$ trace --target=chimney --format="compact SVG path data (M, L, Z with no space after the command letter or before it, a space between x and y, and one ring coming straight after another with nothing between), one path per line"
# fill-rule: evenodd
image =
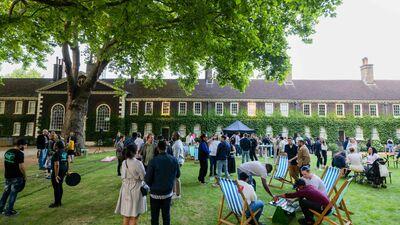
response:
M56 62L53 66L53 81L57 81L61 79L62 79L63 67L62 59L59 59L57 56L56 61Z
M362 66L360 67L361 71L361 78L364 83L368 85L370 85L375 84L374 80L373 65L374 64L368 64L368 58L366 57L365 56L362 60Z
M205 72L205 76L206 84L213 84L213 80L214 80L212 69L206 69Z
M286 75L284 83L286 85L293 85L292 74L292 70L290 70L290 72Z

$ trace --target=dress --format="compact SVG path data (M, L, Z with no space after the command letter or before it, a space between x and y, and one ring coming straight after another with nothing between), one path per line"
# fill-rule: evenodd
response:
M132 159L128 159L123 161L121 171L121 175L122 183L118 200L117 205L115 211L116 214L120 214L126 217L136 217L146 211L146 197L142 195L140 189L143 183L145 174L145 170L142 162L134 158Z

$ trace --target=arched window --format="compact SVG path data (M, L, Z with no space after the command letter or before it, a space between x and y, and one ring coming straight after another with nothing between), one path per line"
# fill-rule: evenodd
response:
M223 133L222 128L221 124L220 126L219 124L216 129L216 133L217 133L221 135Z
M49 129L52 130L57 131L61 131L61 130L63 126L64 120L65 108L62 104L58 103L54 105L53 105L51 109L50 121L50 125Z
M186 126L184 125L180 125L179 127L179 131L182 137L186 137Z
M377 128L372 128L371 136L371 140L381 140L379 138L379 134Z
M196 136L196 137L200 137L201 133L201 128L200 124L196 124L194 127L194 132Z
M364 140L363 135L363 129L361 127L357 126L356 128L355 137L356 140Z
M96 110L96 131L100 131L101 129L104 131L109 131L110 127L110 117L111 111L109 106L105 104L101 104L103 105L99 105Z
M288 136L289 131L288 131L287 127L283 127L282 130L282 137L287 138Z
M268 125L266 128L266 135L268 135L272 136L273 134L273 130L272 126Z
M311 135L310 128L307 126L305 126L305 136L309 138L311 137Z
M324 127L320 127L320 137L324 139L327 139L327 135L326 130Z

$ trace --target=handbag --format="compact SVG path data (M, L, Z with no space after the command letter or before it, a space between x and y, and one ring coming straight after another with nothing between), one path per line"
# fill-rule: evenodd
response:
M142 183L144 184L140 187L140 189L142 196L147 196L148 192L149 194L149 189L150 189L148 185L146 183ZM128 172L128 167L126 159L125 161L125 165L127 169Z

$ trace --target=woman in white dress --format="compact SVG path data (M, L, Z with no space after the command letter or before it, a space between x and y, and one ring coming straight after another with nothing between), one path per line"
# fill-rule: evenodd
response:
M350 152L351 153L347 155L346 161L349 165L349 169L352 171L359 172L363 172L364 170L364 168L362 164L362 155L359 153L355 152L355 150L352 146L349 150Z
M123 225L134 225L138 224L138 219L140 214L143 214L146 210L146 197L142 195L140 189L144 183L145 171L144 167L141 161L138 160L134 157L137 151L137 147L134 145L128 145L126 153L126 160L122 161L121 174L122 183L118 200L116 208L114 213L120 214L124 217L123 220Z

